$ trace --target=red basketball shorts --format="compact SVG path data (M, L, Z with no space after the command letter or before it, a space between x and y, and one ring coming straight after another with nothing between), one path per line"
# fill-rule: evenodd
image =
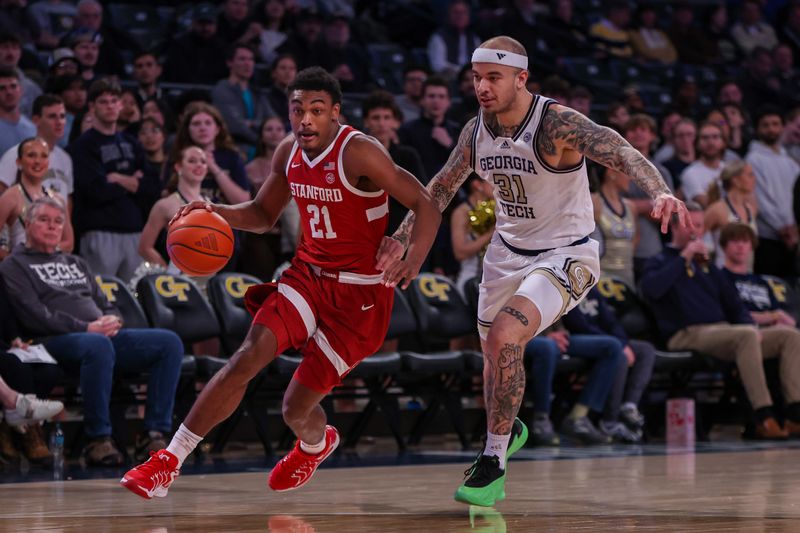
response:
M364 358L375 353L384 341L392 311L394 290L379 283L381 276L365 276L351 273L323 271L296 259L282 275L278 283L267 283L250 287L245 296L245 303L249 312L254 316L253 323L267 327L276 335L279 354L291 348L299 350L304 357L294 376L294 380L325 395L342 382L342 378Z

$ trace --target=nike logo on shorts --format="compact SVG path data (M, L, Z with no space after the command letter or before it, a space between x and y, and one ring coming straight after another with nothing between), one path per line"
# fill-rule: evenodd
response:
M364 311L368 310L373 307L374 307L375 304L370 304L372 305L363 305L361 306L361 310Z

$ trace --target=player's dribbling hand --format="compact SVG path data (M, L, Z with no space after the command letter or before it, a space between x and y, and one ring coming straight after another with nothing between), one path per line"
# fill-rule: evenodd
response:
M692 222L687 209L684 203L671 194L660 194L654 201L653 209L651 213L652 218L661 220L661 233L667 233L669 226L671 216L676 213L678 215L681 226L690 230L694 229Z
M180 218L184 216L193 210L200 209L205 209L210 212L215 212L215 206L207 201L199 200L195 200L181 207L169 222L170 226L174 223Z

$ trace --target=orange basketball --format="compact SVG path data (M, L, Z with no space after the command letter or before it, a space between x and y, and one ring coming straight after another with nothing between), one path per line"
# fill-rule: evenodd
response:
M234 240L231 228L227 222L218 214L201 209L196 209L179 219L169 227L167 239L167 250L170 257L176 266L185 273L192 276L204 276L214 274L223 268L229 260L234 250Z

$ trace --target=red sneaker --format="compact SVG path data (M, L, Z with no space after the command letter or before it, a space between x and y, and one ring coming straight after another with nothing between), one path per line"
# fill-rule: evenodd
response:
M296 443L294 448L276 464L270 475L268 484L271 489L281 492L296 489L307 483L311 478L320 464L336 449L340 441L339 433L333 426L327 425L325 431L326 446L321 453L314 455L302 451L299 439Z
M150 453L150 458L144 463L128 471L120 481L121 485L142 498L149 499L156 497L166 497L169 486L179 474L177 457L165 449Z

